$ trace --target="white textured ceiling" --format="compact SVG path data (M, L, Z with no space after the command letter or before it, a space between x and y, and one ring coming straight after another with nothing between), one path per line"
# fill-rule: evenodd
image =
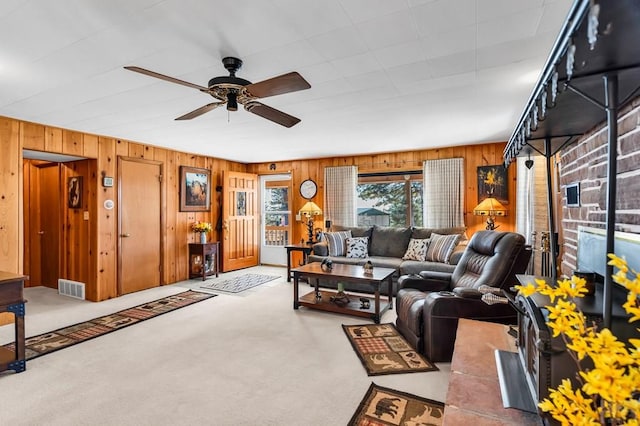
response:
M572 2L568 0L113 0L1 0L0 15L0 115L247 163L422 149L505 140L509 138ZM228 75L220 60L226 56L237 56L245 62L236 75L254 82L296 70L310 82L312 89L262 99L267 104L303 120L289 130L242 109L230 113L221 107L187 122L173 119L214 100L210 96L193 89L124 70L123 66L134 65L204 86L212 77Z

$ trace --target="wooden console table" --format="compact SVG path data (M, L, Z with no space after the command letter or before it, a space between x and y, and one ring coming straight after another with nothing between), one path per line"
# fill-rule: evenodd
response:
M24 281L29 277L6 272L0 271L0 312L6 312L13 313L15 318L15 353L0 346L0 371L13 370L17 373L24 371L26 369L25 352L25 332L24 328L25 306L26 302L23 297Z
M193 278L202 277L203 282L207 276L214 275L218 278L219 270L219 242L211 242L207 243L189 243L189 279ZM200 258L200 264L198 268L196 259Z
M504 408L502 400L495 358L495 349L516 352L515 339L507 334L508 326L488 322L464 319L459 319L455 345L451 366L451 372L445 407L443 425L453 426L471 424L502 426L512 426L543 425L541 418L535 414L511 408Z
M285 248L287 252L287 282L290 282L292 277L291 271L292 265L291 253L295 251L302 252L303 258L303 264L307 264L307 259L309 255L312 251L312 245L304 243L306 244L294 244L286 245Z

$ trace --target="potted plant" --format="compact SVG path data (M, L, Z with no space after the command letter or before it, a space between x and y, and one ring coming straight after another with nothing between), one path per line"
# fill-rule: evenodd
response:
M212 225L207 222L203 222L197 221L192 224L191 228L193 232L201 234L200 235L200 242L204 245L207 241L206 234L212 230Z

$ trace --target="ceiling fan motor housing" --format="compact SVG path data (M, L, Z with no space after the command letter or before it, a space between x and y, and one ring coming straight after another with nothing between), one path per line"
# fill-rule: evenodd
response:
M220 100L227 101L227 110L236 112L238 103L238 95L243 87L252 83L250 81L235 76L235 73L242 67L242 60L234 57L225 57L222 61L225 68L229 71L230 75L228 76L221 76L212 78L208 83L208 87L212 95ZM242 98L241 102L245 100Z

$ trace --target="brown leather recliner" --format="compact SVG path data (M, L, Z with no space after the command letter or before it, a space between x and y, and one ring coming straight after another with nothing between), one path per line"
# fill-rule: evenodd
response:
M476 319L509 324L517 321L516 311L508 304L504 303L489 304L480 299L488 287L507 290L518 282L514 276L525 272L531 255L531 248L525 244L525 238L521 235L513 232L479 231L474 234L453 273L447 273L424 271L417 275L401 276L398 282L399 288L396 299L397 318L396 325L400 333L420 352L433 362L451 360L459 318Z

